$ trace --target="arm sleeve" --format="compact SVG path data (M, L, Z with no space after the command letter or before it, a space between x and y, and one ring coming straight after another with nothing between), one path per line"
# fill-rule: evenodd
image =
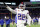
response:
M8 6L6 8L11 12L14 14L16 14L16 11L12 9Z
M31 23L30 25L31 21L31 18L29 14L29 10L26 16L27 16L27 23L30 27Z

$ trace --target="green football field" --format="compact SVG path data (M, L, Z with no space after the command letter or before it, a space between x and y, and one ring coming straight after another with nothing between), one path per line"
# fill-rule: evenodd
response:
M31 27L40 27L40 25L35 25L31 24ZM16 24L13 25L11 22L10 27L16 27ZM5 23L3 27L6 27L6 25ZM29 27L28 24L27 27ZM0 26L1 27L1 24Z

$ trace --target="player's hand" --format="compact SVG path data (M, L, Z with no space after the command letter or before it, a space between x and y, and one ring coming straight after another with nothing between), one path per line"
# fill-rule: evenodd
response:
M8 7L7 6L7 3L6 5L4 1L4 6Z
M28 23L24 23L25 27L27 24Z

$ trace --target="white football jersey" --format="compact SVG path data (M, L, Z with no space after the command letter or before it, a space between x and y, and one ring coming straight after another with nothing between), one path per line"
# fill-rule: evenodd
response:
M20 9L16 8L15 10L11 9L8 5L6 8L14 14L16 14L17 22L17 23L21 24L19 23L25 23L26 21L26 16L28 19L28 24L30 24L31 18L29 14L29 11L27 10Z
M16 9L17 15L17 23L26 23L26 17L28 13L29 15L29 11L27 10L20 9Z

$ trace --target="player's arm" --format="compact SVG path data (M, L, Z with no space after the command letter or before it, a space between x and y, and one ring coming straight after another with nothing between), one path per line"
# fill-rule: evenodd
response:
M8 10L14 14L16 14L16 11L14 10L4 3L4 4Z
M26 15L28 20L27 21L28 26L29 24L29 27L31 26L31 18L29 14L29 10L27 14L28 15Z
M16 11L11 8L8 6L6 6L7 9L14 14L16 14Z

